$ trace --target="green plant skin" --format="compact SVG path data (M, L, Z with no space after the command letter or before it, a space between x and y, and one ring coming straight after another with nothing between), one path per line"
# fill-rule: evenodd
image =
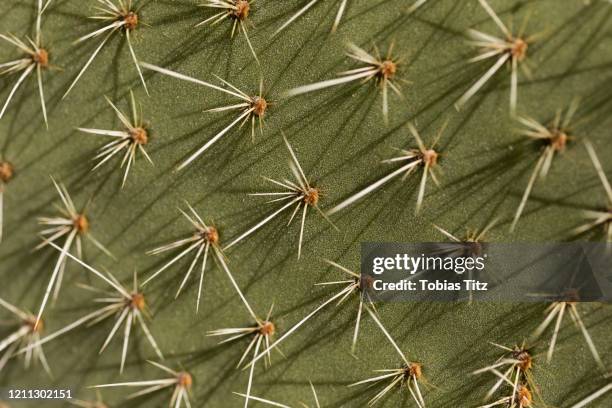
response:
M230 267L255 310L262 316L274 301L274 320L282 333L332 293L313 284L340 276L320 260L327 257L355 270L359 269L359 241L443 241L432 222L461 235L465 227L480 228L496 216L504 221L489 236L490 241L543 241L568 239L568 230L582 223L579 208L603 205L605 196L582 144L574 142L555 162L545 183L538 183L516 232L510 236L508 227L538 153L516 133L517 123L508 116L509 73L503 71L459 113L452 105L488 65L466 63L474 53L463 34L468 27L497 32L477 1L433 0L413 16L401 15L407 0L351 0L338 33L328 34L338 5L323 1L274 39L270 35L305 2L260 0L253 6L250 32L272 104L264 133L251 142L248 130L232 131L186 170L174 174L173 167L231 121L231 115L202 113L206 109L229 102L226 97L208 89L147 72L150 98L143 91L123 40L118 36L108 44L66 100L60 98L99 40L76 46L71 42L98 26L85 18L94 13L93 2L55 0L45 16L42 30L53 62L64 70L47 72L45 79L51 129L45 131L35 81L29 80L0 124L0 151L15 164L17 175L5 191L5 234L0 249L0 297L36 312L57 255L51 248L30 252L38 242L36 217L52 213L57 197L48 175L65 182L78 206L90 199L91 232L120 260L115 262L87 244L84 259L128 282L134 269L144 277L169 258L145 256L145 252L191 231L177 209L187 199L206 220L218 225L222 240L236 236L274 208L247 194L270 188L260 176L289 177L281 130L287 134L307 174L324 190L321 206L326 209L392 169L381 161L394 155L393 148L415 145L404 124L414 120L427 143L447 118L451 122L441 142L442 188L429 185L422 215L414 217L417 177L393 182L333 218L341 232L337 232L313 212L307 220L302 260L297 261L297 224L285 229L286 218L277 219L228 252ZM519 111L545 122L575 97L582 97L580 114L588 117L577 136L591 139L609 175L612 168L612 102L612 7L606 4L583 5L579 0L490 0L505 22L514 14L516 23L530 11L529 32L547 31L548 36L533 47L534 80L519 85ZM380 310L382 320L410 358L421 363L431 387L425 387L425 398L430 408L477 406L494 379L469 373L494 361L499 353L488 341L511 345L527 338L543 318L544 304L412 304L385 304ZM234 368L247 342L217 345L217 339L204 336L208 330L252 323L223 272L215 267L206 271L205 289L199 314L195 314L196 281L175 301L174 294L189 263L183 262L144 289L153 317L150 326L171 367L183 366L194 375L193 406L222 407L241 406L242 400L231 393L246 390L247 373ZM371 320L365 316L355 358L349 354L356 306L354 299L325 311L283 343L269 370L257 369L252 394L292 405L302 401L312 404L309 381L314 382L323 406L363 407L376 390L345 385L374 375L371 370L396 367L401 362ZM214 82L213 73L255 94L260 73L242 37L229 38L229 25L192 27L208 15L192 1L143 1L142 19L147 22L133 37L139 59ZM117 338L100 357L97 350L110 328L109 322L84 330L79 330L44 347L55 376L50 380L39 366L27 371L15 360L0 376L1 387L70 387L80 399L96 397L87 385L158 378L159 371L144 362L156 356L136 329L125 372L118 376L121 343ZM404 60L399 75L414 84L403 86L404 100L391 95L390 125L383 125L380 94L371 86L342 87L280 101L280 93L293 87L329 78L353 66L343 54L346 40L367 47L374 41L384 51L392 39ZM122 174L116 161L91 174L91 159L102 140L75 131L76 126L111 128L119 126L103 95L127 109L128 90L134 89L153 132L148 150L156 166L138 159L123 190L119 189ZM552 364L541 361L534 373L544 400L552 406L567 407L603 384L581 335L567 319ZM90 295L74 285L79 282L100 283L70 261L59 301L44 314L49 333L90 311ZM612 312L607 306L584 304L580 310L606 364L612 363ZM0 29L21 36L32 33L34 1L3 0L0 6ZM119 405L129 390L119 389L102 393L109 406L166 406L169 391ZM407 391L395 391L379 407L414 406ZM0 61L15 55L13 48L1 45ZM14 78L3 77L0 82L3 99ZM611 394L592 406L612 406ZM41 407L42 402L25 403L16 407ZM545 335L537 348L544 353L547 346Z

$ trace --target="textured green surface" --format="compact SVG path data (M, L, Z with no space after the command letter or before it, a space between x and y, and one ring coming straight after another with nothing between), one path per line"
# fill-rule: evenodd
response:
M554 164L546 182L538 184L516 233L510 237L507 229L538 152L515 133L516 124L508 116L508 75L501 73L458 114L452 105L487 66L465 63L473 53L462 34L467 27L496 30L476 1L432 0L414 16L404 16L401 11L411 0L351 0L338 34L328 34L339 2L323 1L273 40L271 34L304 0L258 0L253 8L251 38L260 58L268 96L277 102L270 110L264 135L251 142L248 130L231 132L184 172L173 173L173 167L231 121L231 115L202 113L229 100L219 93L159 75L147 75L151 98L145 96L122 38L117 37L108 44L67 100L59 100L98 40L74 47L72 41L98 27L85 18L93 13L94 2L56 0L44 18L43 35L60 70L48 73L45 79L51 129L45 132L34 80L29 80L0 124L1 153L16 165L17 175L5 194L5 239L0 248L0 296L26 309L37 310L57 254L52 248L31 253L38 240L36 217L52 213L57 199L49 174L64 182L78 205L90 199L91 232L117 256L117 263L86 244L85 260L127 281L135 269L144 277L168 259L145 256L146 251L191 231L176 209L186 200L220 228L222 239L234 238L273 208L245 194L269 188L259 176L288 177L287 156L279 131L286 132L307 174L326 192L320 205L326 208L390 171L381 160L394 155L392 148L414 145L403 123L415 121L427 143L447 118L451 122L442 140L443 186L429 189L421 216L414 218L416 178L394 182L333 218L341 231L337 233L313 212L308 219L302 260L296 261L298 225L285 228L286 218L276 220L227 253L232 271L256 311L263 316L273 301L278 331L286 330L331 293L313 284L339 276L320 260L327 257L358 270L360 241L440 241L431 221L460 234L467 226L479 228L496 216L504 220L489 236L494 241L566 240L570 229L581 223L579 208L603 205L605 197L584 148L575 142ZM583 98L578 116L585 118L576 134L594 142L605 168L611 170L612 7L600 2L586 8L580 0L490 1L504 20L531 13L529 32L546 31L548 36L530 50L535 73L533 81L519 85L519 110L545 122L575 97ZM487 341L513 345L529 335L541 320L545 305L475 304L391 304L380 307L381 318L411 359L422 362L429 383L425 397L429 407L477 406L492 378L469 376L470 371L495 361L498 352ZM150 326L170 366L183 366L194 375L193 406L238 407L243 401L230 393L246 389L247 374L233 368L247 342L222 345L204 335L209 330L251 323L222 270L208 269L200 314L194 310L197 287L193 284L175 301L173 296L187 266L185 262L145 288L153 316ZM252 393L295 406L300 400L312 405L308 381L314 382L323 406L363 406L376 390L345 385L372 376L372 370L400 365L396 354L370 319L364 318L355 359L349 352L356 307L354 298L338 308L326 310L282 345L286 359L276 354L271 370L258 367ZM151 26L138 29L133 42L140 59L213 82L213 73L252 93L257 91L259 72L242 37L229 40L229 26L192 28L206 16L195 1L143 1L142 18ZM69 386L82 398L94 398L87 385L156 378L160 373L143 362L155 354L136 330L125 373L119 378L120 341L115 340L101 357L97 350L111 326L109 322L81 331L45 346L56 379L50 380L39 366L27 371L14 360L0 376L1 386ZM405 58L399 75L414 84L404 87L404 100L391 96L391 125L383 126L379 94L371 87L346 87L279 101L279 93L292 87L333 77L335 73L352 67L342 53L347 39L368 48L373 41L384 50L394 39L397 53ZM102 97L106 95L126 109L128 89L133 88L155 133L148 150L156 166L138 160L123 191L117 161L90 174L91 160L100 140L74 131L77 126L108 128L119 125ZM566 407L603 384L581 336L567 320L555 358L550 366L541 361L534 374L547 404ZM97 281L70 262L60 300L45 315L49 332L90 311L89 296L74 284ZM581 304L585 320L605 362L612 362L612 313L608 307ZM0 6L0 29L22 36L32 32L35 1L3 0ZM164 392L122 406L163 406L170 395ZM381 406L413 405L407 391L395 392ZM120 403L127 390L102 393L112 407ZM15 55L13 48L0 46L0 61ZM4 99L14 78L1 78ZM593 406L611 406L612 395Z

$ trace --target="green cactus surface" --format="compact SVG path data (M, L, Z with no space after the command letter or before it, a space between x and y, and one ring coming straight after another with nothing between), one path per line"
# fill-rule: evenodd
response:
M239 27L231 38L232 21L194 27L215 13L195 0L134 0L140 24L129 34L137 59L224 87L216 75L251 95L258 95L261 77L267 105L263 130L251 138L251 123L233 129L184 169L176 170L181 163L237 117L236 112L204 112L237 102L225 93L143 69L149 95L144 91L122 29L112 36L68 96L61 98L105 35L78 43L74 41L104 25L88 18L96 13L97 0L52 0L41 17L42 43L49 52L49 66L43 73L48 129L43 118L35 74L19 88L0 123L0 158L14 164L14 177L4 185L3 236L0 245L0 298L36 315L60 252L48 245L34 250L41 243L39 217L56 215L61 202L51 178L65 185L79 211L86 206L89 233L113 254L112 258L84 238L81 259L101 272L108 271L129 288L135 271L141 283L181 251L148 256L146 252L189 235L193 228L181 213L190 204L218 233L223 246L280 207L266 198L248 194L276 190L265 178L292 178L284 133L310 182L320 190L318 205L324 211L399 167L382 161L398 155L394 148L416 148L407 123L414 124L427 146L447 122L437 146L440 187L428 181L421 212L414 215L421 173L395 179L358 202L329 217L337 230L314 210L307 212L301 257L297 256L301 213L287 226L291 212L285 212L225 252L227 266L257 315L264 318L272 304L276 339L339 290L316 283L346 279L326 258L359 273L361 242L431 242L448 240L432 224L459 236L498 220L485 239L491 242L527 242L607 239L603 227L574 238L571 230L585 223L582 210L605 208L607 196L583 142L591 141L607 175L612 180L612 7L607 1L557 0L488 0L503 22L518 29L528 15L525 33L538 35L527 51L532 76L519 75L517 113L548 125L559 111L578 101L574 130L565 150L555 157L547 178L537 182L513 234L509 229L541 147L519 133L521 125L509 112L510 70L505 66L458 111L454 105L493 62L469 62L479 51L470 45L466 32L471 28L498 35L498 28L477 0L429 0L410 14L411 0L349 0L337 31L330 33L341 0L321 0L275 36L275 31L306 4L306 0L256 0L244 24L260 64L256 61ZM161 361L137 325L133 327L124 370L119 374L124 329L120 329L103 354L98 351L113 326L112 319L75 330L43 346L53 377L36 360L25 370L22 354L10 359L0 373L1 407L71 406L65 401L7 401L5 389L70 389L78 400L96 400L95 384L162 379L166 374L146 362L150 359L193 376L190 400L193 407L242 407L250 371L236 366L250 338L224 343L206 334L215 329L252 326L252 319L218 261L209 256L197 313L199 265L178 297L174 298L192 258L183 258L143 287L149 315L146 321L165 358ZM511 346L527 341L545 317L546 303L377 303L379 318L409 360L422 364L421 388L427 408L479 407L496 377L471 372L494 363L502 353L491 342ZM322 310L273 351L271 367L256 363L251 395L293 407L316 407L311 381L321 407L362 407L385 386L347 386L376 375L375 370L401 367L402 360L372 318L364 310L355 352L350 351L359 299L356 295ZM597 366L582 335L567 316L562 324L553 360L545 362L551 329L534 343L533 379L538 391L532 406L569 408L609 383ZM337 73L360 67L345 54L349 41L372 53L376 46L384 55L394 43L393 55L400 58L395 76L403 96L389 92L388 124L383 116L380 85L356 82L287 98L288 89L337 77ZM105 96L124 112L130 112L130 90L141 109L148 136L146 150L154 165L139 153L122 189L121 154L92 172L96 150L110 140L81 132L77 128L123 129ZM81 285L106 289L104 282L69 258L57 300L50 300L43 314L42 337L95 310L92 293ZM612 310L605 304L581 303L576 306L608 370L612 369ZM22 38L35 35L37 8L36 0L1 0L0 31ZM133 388L106 388L99 391L107 407L165 407L171 399L171 388L126 401ZM407 389L394 387L376 407L418 407ZM0 103L4 103L20 73L0 76ZM21 57L14 45L0 42L0 63ZM588 407L612 407L612 392L589 403ZM0 341L11 333L12 325L0 325ZM0 321L10 323L13 315L1 308ZM249 406L267 406L252 399Z

